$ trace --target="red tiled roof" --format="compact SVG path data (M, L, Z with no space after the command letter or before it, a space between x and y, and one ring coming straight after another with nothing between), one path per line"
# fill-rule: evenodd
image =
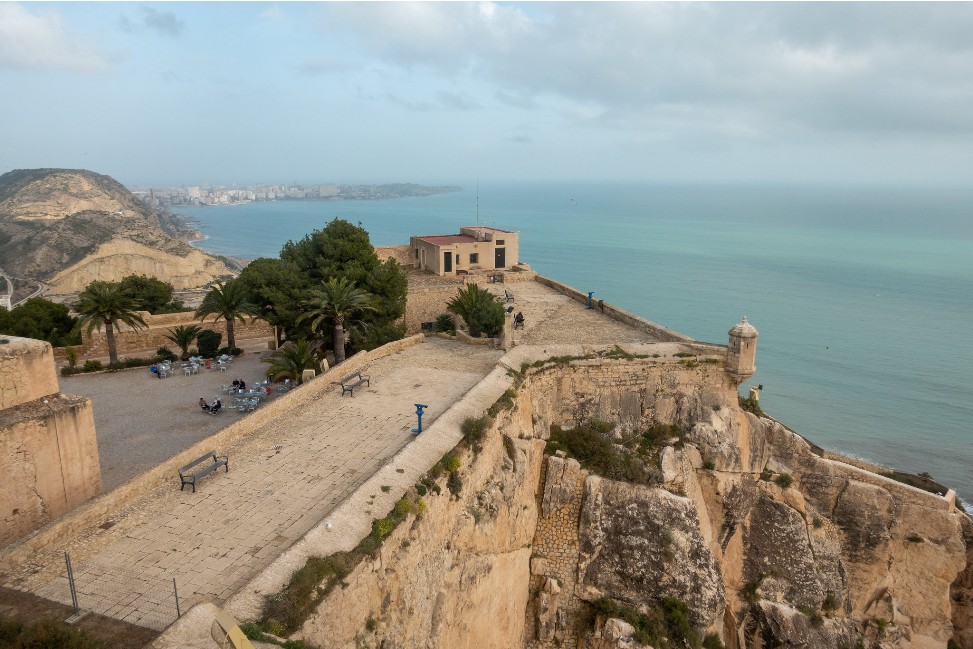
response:
M417 240L421 240L436 245L441 245L459 243L473 243L477 241L475 238L467 235L444 235L440 236L426 236L416 237Z

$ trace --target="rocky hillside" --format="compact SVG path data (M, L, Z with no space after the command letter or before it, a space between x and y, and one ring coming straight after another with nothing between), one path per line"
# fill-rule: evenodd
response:
M461 456L458 478L432 484L423 514L398 527L373 560L362 562L323 602L298 635L317 647L492 647L623 649L690 647L848 649L971 647L971 523L951 499L907 486L827 455L773 420L740 410L736 384L714 358L703 364L651 358L640 360L585 360L527 369L518 379L516 394L478 444ZM586 428L605 438L569 436L568 432Z
M133 273L150 275L170 282L178 289L193 288L233 274L233 270L222 260L195 249L178 237L187 235L178 221L145 205L114 179L85 170L51 169L14 170L0 176L0 268L9 275L24 280L44 283L48 294L76 293L93 280L116 280Z

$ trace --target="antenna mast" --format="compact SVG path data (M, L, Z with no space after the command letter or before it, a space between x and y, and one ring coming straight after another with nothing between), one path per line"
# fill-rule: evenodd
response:
M479 216L478 195L478 180L477 178L476 185L476 224L478 227L479 223Z

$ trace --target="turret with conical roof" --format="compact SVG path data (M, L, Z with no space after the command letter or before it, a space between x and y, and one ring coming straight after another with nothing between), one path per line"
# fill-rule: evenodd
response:
M759 333L748 321L745 315L741 321L729 330L729 338L726 371L741 382L755 373L755 361L756 339Z

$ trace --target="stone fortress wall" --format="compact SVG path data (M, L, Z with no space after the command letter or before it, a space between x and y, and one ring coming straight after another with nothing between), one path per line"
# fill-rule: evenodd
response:
M361 563L324 601L299 635L318 647L379 646L393 637L398 646L575 646L577 613L602 594L637 604L672 595L690 603L695 623L722 636L728 647L744 647L743 639L773 629L785 640L820 647L839 646L868 620L882 616L898 625L899 642L888 646L943 646L951 634L949 589L963 569L960 513L953 506L953 496L944 498L815 454L804 440L775 423L738 410L735 380L717 363L688 364L674 354L688 350L706 358L721 358L720 350L708 345L662 343L626 346L626 352L650 355L636 360L593 358L529 369L510 410L499 413L478 453L464 452L461 462L462 491L458 497L428 494L424 516L411 516L386 540L375 559ZM453 442L459 442L463 417L480 415L515 380L508 373L492 375L454 406L319 525L231 599L226 608L239 619L256 618L264 596L277 591L307 558L353 548L368 531L371 517L361 511L385 512ZM685 445L667 446L661 457L661 483L655 487L618 483L591 475L572 460L543 456L551 425L574 426L582 412L632 431L656 421L690 427ZM501 359L500 368L517 368L548 356L584 353L580 345L545 349L518 347ZM812 603L833 587L840 606L819 630L802 621L797 607ZM754 608L736 593L767 566L778 577L765 583ZM194 622L189 618L170 629L154 646L178 647ZM793 475L794 486L785 488L759 479L765 468ZM440 446L417 463L417 444L437 438ZM874 597L884 582L896 585L878 602ZM630 566L638 564L653 574L629 575ZM640 538L641 550L614 541ZM782 542L793 549L787 557L774 553ZM373 506L379 485L393 486ZM919 532L925 543L908 540ZM634 564L631 552L644 552Z
M155 315L144 312L139 312L148 327L134 330L122 324L120 332L116 330L115 335L116 346L119 356L131 355L135 352L144 352L151 356L159 347L166 346L178 354L179 350L175 344L166 337L171 329L181 325L195 325L218 332L223 336L221 346L227 346L226 321L222 317L214 321L212 316L208 317L205 322L200 322L193 311ZM107 337L103 327L101 331L93 330L90 335L82 330L82 345L76 348L80 357L108 356ZM263 320L249 317L245 323L234 321L234 331L237 342L242 338L273 337L273 327ZM59 356L63 356L63 350L59 350Z
M0 547L12 542L98 495L101 491L101 476L91 401L87 398L60 394L52 349L48 342L5 336L5 344L0 344L0 469L4 484L0 499Z

